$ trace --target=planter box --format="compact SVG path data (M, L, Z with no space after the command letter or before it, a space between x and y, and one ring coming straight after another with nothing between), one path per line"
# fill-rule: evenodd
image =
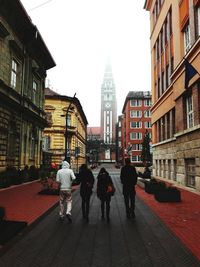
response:
M165 190L166 186L164 182L145 182L145 192L149 193L150 194L154 194L159 191Z
M155 192L154 196L157 201L160 202L180 202L181 200L181 193L178 189L174 188L172 189L167 189L163 191L159 191Z

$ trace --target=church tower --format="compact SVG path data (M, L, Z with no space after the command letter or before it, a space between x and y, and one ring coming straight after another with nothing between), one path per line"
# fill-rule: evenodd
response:
M113 147L115 143L115 130L117 119L117 106L116 97L115 86L112 73L111 65L107 63L105 70L104 77L101 89L101 139L105 145L106 146L105 157L106 161L109 161L113 159L112 155L114 151Z

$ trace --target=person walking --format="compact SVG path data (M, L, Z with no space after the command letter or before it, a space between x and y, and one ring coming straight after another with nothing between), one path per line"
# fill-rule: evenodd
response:
M61 169L57 171L56 178L56 182L59 184L59 188L60 192L59 191L60 199L59 205L60 209L59 214L60 215L60 219L62 220L64 219L65 201L66 203L66 215L68 219L69 222L72 222L71 212L72 208L72 181L76 179L75 175L72 169L70 169L70 166L68 162L67 161L63 161Z
M129 219L132 218L130 217L135 218L135 194L136 196L135 186L137 182L137 179L138 175L134 166L132 166L129 158L126 158L125 161L125 166L122 167L121 170L120 176L121 182L123 186L123 192L125 205L127 218Z
M104 210L105 212L105 204L106 206L106 216L108 223L110 220L110 208L111 194L107 192L108 186L111 185L113 186L113 183L111 178L109 174L106 170L105 168L101 168L97 177L97 196L101 201L101 217L103 221L105 217Z
M89 212L90 198L92 194L92 190L94 183L94 177L92 171L88 168L86 164L82 164L79 171L78 179L80 182L80 195L82 199L82 213L83 219L85 219L87 223L89 220Z

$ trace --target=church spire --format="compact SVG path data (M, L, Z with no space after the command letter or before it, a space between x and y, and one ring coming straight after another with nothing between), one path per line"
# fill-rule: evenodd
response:
M117 108L116 97L115 86L110 62L107 62L105 69L105 71L102 85L101 90L101 137L105 144L113 144L115 141L115 126L117 119Z

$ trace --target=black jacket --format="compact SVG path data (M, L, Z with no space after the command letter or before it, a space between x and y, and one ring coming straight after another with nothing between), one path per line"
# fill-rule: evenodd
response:
M137 179L138 175L134 166L128 165L126 165L122 167L120 176L121 182L123 185L123 194L125 194L133 190L135 193L135 186L137 182Z
M88 196L92 194L92 190L94 182L94 178L93 174L91 170L87 169L88 170L81 171L79 172L78 179L79 180L81 185L80 186L80 195L83 197Z
M97 197L101 199L102 200L110 199L110 196L106 193L108 185L113 184L112 180L109 174L105 172L104 173L100 173L97 177Z

